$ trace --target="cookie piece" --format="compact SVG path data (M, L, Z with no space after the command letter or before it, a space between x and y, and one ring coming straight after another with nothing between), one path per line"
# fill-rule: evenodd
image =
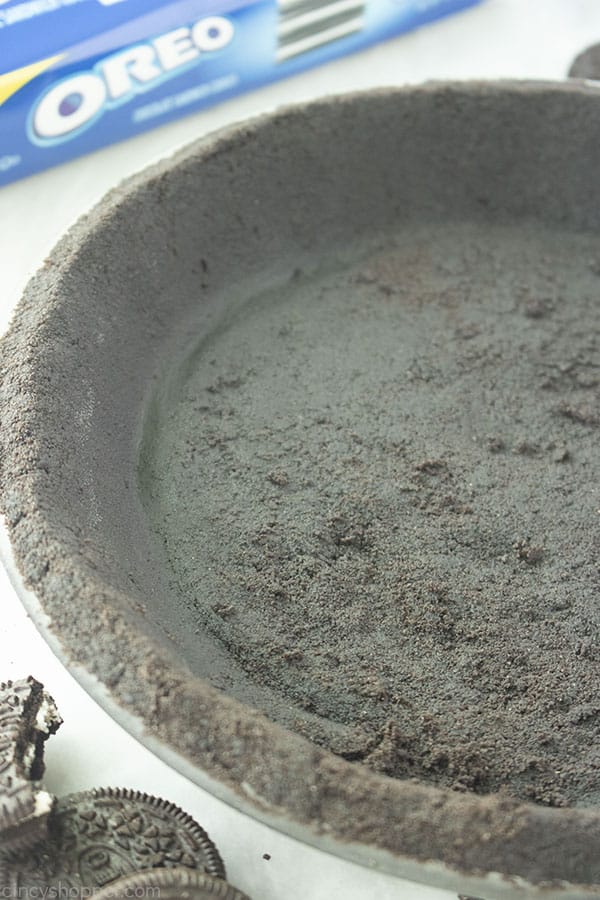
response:
M123 876L140 872L145 869L187 867L221 879L225 879L225 869L217 848L197 822L173 803L137 791L125 789L101 788L69 795L58 800L49 823L48 838L29 853L11 857L0 870L0 897L21 897L40 890L69 891L69 897L96 890Z
M0 857L15 852L45 838L48 818L54 804L54 797L41 789L40 783L44 772L43 747L47 738L58 730L62 722L53 699L44 691L42 684L30 676L26 679L0 683Z
M568 73L568 77L590 80L600 80L600 44L594 44L583 51L576 57L571 66Z
M96 900L129 900L133 897L159 897L163 900L222 900L250 900L247 896L223 880L186 868L152 870L119 879L97 893Z

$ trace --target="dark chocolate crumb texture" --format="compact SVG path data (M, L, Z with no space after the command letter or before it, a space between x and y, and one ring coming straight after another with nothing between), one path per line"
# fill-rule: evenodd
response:
M217 848L196 821L172 803L140 792L126 789L99 788L90 791L69 795L58 800L51 818L47 839L28 852L11 858L5 865L0 864L0 888L5 896L24 896L24 892L49 888L75 891L102 887L120 877L151 868L189 867L220 879L225 879L225 869Z
M378 772L482 794L498 791L554 807L600 800L600 678L598 541L600 464L600 317L597 238L529 227L428 226L415 228L306 276L298 272L289 284L254 298L203 342L173 378L166 404L147 425L149 450L143 456L142 481L147 509L166 547L175 583L201 633L212 632L254 682L272 688L274 700L264 710L318 744Z
M43 689L43 685L30 676L26 679L0 683L0 857L29 846L46 835L48 817L54 805L54 797L42 790L40 783L44 772L43 747L48 737L57 731L62 722L53 700Z

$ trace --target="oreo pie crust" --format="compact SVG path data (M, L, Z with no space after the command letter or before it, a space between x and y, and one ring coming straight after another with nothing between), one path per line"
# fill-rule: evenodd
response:
M600 121L596 92L578 85L470 84L379 91L319 102L241 125L190 148L127 182L71 230L30 284L2 345L0 498L14 552L35 618L50 617L49 639L97 697L108 687L107 708L158 753L199 782L249 813L303 840L393 873L491 896L498 890L483 879L496 872L516 891L571 884L570 897L594 896L600 882L600 813L596 805L550 808L526 802L501 790L484 794L429 784L410 776L395 779L339 756L293 729L277 711L286 700L252 679L209 631L194 631L177 590L163 541L148 520L137 475L144 423L172 388L164 375L173 359L189 359L198 341L247 299L312 271L326 253L340 259L348 246L419 224L467 222L478 227L531 223L572 233L598 233L600 211ZM513 548L518 564L535 567L546 547L527 534ZM594 430L595 413L585 405L573 406L570 421ZM583 653L598 652L593 635L583 636ZM416 480L431 477L423 454ZM273 487L284 487L282 473L274 471ZM214 598L224 612L228 598Z

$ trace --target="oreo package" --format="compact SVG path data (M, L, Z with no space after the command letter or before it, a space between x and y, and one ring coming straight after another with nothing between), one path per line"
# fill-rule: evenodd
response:
M0 0L0 185L124 139L211 104L360 49L478 3L483 0L170 0Z

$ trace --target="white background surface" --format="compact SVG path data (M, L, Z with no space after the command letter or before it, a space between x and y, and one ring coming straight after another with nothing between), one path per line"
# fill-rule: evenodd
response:
M35 271L63 231L122 178L195 138L217 128L287 103L364 87L413 83L431 79L493 78L503 77L551 79L564 77L574 56L586 46L600 40L600 0L487 0L482 5L362 53L265 88L0 190L0 331L4 330L28 277ZM171 799L197 818L218 844L227 865L229 879L256 900L369 900L457 898L455 893L407 885L306 848L251 821L203 792L144 749L94 703L54 656L27 617L7 577L0 566L0 681L32 674L44 683L56 700L66 723L47 746L46 787L58 794L100 785L124 785Z

